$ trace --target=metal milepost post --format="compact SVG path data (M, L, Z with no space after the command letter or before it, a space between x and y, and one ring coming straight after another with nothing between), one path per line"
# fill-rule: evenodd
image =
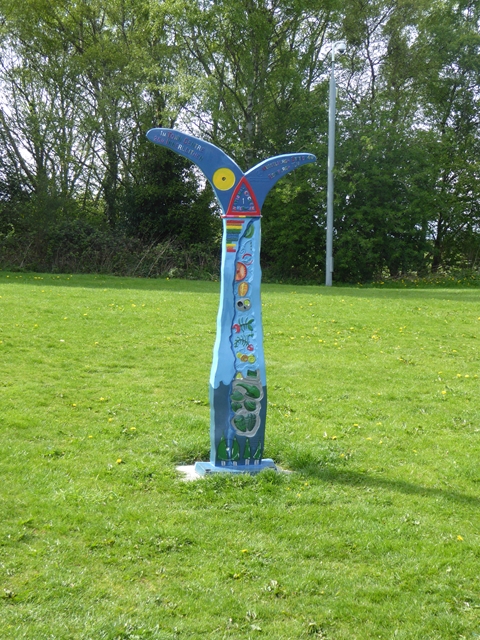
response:
M223 226L220 303L217 319L217 329L210 380L210 462L197 462L194 469L201 475L218 472L254 473L275 465L272 460L263 458L267 400L260 293L261 271L260 266L261 208L269 191L280 178L299 166L316 161L315 155L305 153L279 155L263 161L244 174L235 162L216 146L173 129L155 128L146 133L148 139L185 157L196 164L211 183L222 210Z
M332 275L334 270L333 261L333 214L334 182L333 173L334 167L335 145L335 126L336 104L336 86L334 70L335 54L337 51L342 54L346 52L346 44L342 41L338 41L333 44L331 52L331 69L329 91L329 116L328 139L327 189L327 208L326 231L326 275L325 282L326 286L332 286Z

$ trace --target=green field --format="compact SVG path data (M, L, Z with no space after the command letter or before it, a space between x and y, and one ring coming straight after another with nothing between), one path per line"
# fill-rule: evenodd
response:
M263 316L269 400L265 454L293 473L265 472L256 477L214 477L186 483L178 476L175 466L209 458L208 384L219 295L219 283L84 276L0 273L0 577L0 637L5 640L248 639L288 640L311 638L330 640L471 640L480 638L480 289L459 288L336 288L264 285Z

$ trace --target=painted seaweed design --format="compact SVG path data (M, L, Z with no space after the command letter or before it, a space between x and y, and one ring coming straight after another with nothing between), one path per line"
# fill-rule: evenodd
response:
M246 377L240 377L235 379L232 385L232 392L230 396L230 405L233 415L231 421L231 425L237 434L249 437L253 437L260 426L260 419L261 401L264 395L259 371L249 370Z

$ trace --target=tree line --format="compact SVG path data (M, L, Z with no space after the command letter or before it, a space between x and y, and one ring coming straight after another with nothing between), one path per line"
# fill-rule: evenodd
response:
M348 51L335 62L338 91L335 187L334 277L338 281L366 281L382 274L394 277L413 272L423 274L456 268L478 268L480 253L480 4L475 0L119 0L0 0L0 247L12 262L22 252L21 267L30 265L65 247L79 258L87 247L128 246L132 242L150 252L166 242L185 253L195 248L217 256L221 226L211 189L187 161L146 141L145 132L155 126L177 128L217 144L245 170L273 154L304 151L316 154L318 162L282 179L263 206L262 253L264 272L270 278L321 281L324 273L329 54L333 41L344 40Z

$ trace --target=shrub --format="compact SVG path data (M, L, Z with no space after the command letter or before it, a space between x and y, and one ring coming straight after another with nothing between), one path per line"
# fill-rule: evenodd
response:
M137 238L130 238L121 232L99 229L81 220L75 220L62 223L43 233L9 233L0 237L0 269L61 273L106 273L125 276L158 277L162 276L204 279L217 279L220 269L220 254L218 245L205 243L186 246L172 240L148 244Z

